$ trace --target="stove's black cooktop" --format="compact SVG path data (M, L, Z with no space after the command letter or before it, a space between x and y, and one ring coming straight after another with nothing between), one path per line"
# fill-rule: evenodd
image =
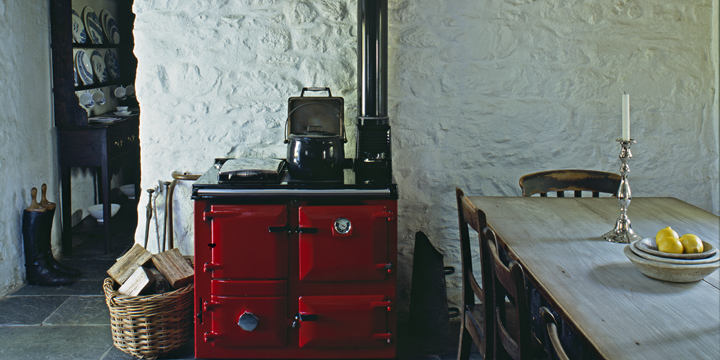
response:
M279 181L268 182L240 181L234 182L218 181L221 166L227 159L216 159L214 165L193 184L192 199L201 199L225 197L250 196L276 197L283 196L294 196L298 197L309 196L359 196L398 199L397 185L393 183L379 184L355 184L355 175L352 168L344 169L344 181L300 181L292 179L285 169L279 172Z

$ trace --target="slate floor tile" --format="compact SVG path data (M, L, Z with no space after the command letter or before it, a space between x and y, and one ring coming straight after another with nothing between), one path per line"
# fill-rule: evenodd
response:
M66 265L66 261L85 260L92 259L115 260L123 254L129 247L128 242L121 242L115 241L111 242L111 250L109 254L105 254L104 249L101 244L95 243L96 239L89 242L83 242L73 248L73 254L67 257L64 257L61 261Z
M397 360L455 360L457 356L457 348L459 340L460 328L460 323L459 319L454 319L450 321L450 332L443 336L438 335L428 338L423 338L415 336L412 332L406 319L399 319L398 324L398 334ZM482 358L474 347L469 360L481 360Z
M98 278L99 279L83 280L79 280L72 284L62 286L54 287L34 285L25 285L12 295L100 295L105 296L102 288L103 280Z
M18 360L22 359L37 360L94 359L100 359L113 347L109 325L104 326L0 326L0 359L7 360Z
M10 296L0 299L0 325L39 325L68 299L68 296Z
M65 265L70 266L79 270L82 272L79 280L103 280L108 277L107 271L112 265L116 263L116 259L91 259L93 260L73 261L60 261Z
M105 298L102 296L87 296L83 297L75 296L70 297L55 311L43 322L43 325L110 325L110 320L109 311L105 303Z
M194 349L190 343L160 356L159 359L168 360L176 360L195 359L194 354ZM103 358L103 360L122 360L137 359L137 358L129 354L123 352L117 348L113 347Z

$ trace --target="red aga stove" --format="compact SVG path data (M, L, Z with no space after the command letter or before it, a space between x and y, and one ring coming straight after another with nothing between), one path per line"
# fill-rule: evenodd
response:
M203 358L394 358L396 353L396 312L397 194L395 184L371 185L295 183L287 179L272 184L218 182L218 165L209 171L192 186L195 203L195 357Z
M397 215L397 186L392 183L390 129L387 111L387 0L358 0L358 85L357 150L355 159L345 159L344 180L311 178L296 181L278 164L256 164L238 159L220 160L193 185L195 240L195 356L199 358L326 358L394 358L396 353L397 323L396 307ZM315 158L292 154L305 163L293 163L296 170L312 165Z

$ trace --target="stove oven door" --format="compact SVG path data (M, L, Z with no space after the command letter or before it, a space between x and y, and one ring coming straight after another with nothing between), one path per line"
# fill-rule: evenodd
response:
M287 281L253 281L211 280L211 301L203 303L203 310L210 318L212 332L204 334L205 341L219 347L282 347L287 346L288 341L287 337L289 324L287 313Z
M373 348L387 346L392 340L393 335L387 332L387 315L391 308L391 303L382 295L353 295L349 296L303 296L299 298L299 312L296 316L294 326L299 330L299 346L307 348Z
M300 279L304 281L381 281L386 279L389 272L393 270L393 264L388 263L388 223L395 220L394 215L385 206L371 205L357 205L355 206L300 206L299 211L299 257Z
M287 254L288 233L287 228L288 218L287 207L283 205L212 205L210 210L204 213L206 220L211 218L211 254L212 262L205 265L205 271L212 270L213 278L236 279L281 279L287 277Z

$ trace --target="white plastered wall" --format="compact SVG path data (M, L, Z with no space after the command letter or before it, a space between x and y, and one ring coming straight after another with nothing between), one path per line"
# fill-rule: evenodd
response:
M447 265L459 266L454 191L456 186L473 195L520 196L519 176L544 169L581 168L618 172L621 93L630 93L632 136L639 142L633 148L630 179L634 196L673 196L714 213L720 212L718 181L718 101L717 0L689 1L620 0L608 2L552 0L484 1L389 0L389 101L393 140L393 173L399 187L400 301L408 301L414 233L423 230L444 254ZM303 86L331 86L334 95L344 97L350 140L345 150L353 156L356 107L356 1L344 0L295 0L193 1L135 0L135 52L138 59L137 94L141 106L142 194L138 209L143 220L148 199L145 189L158 187L158 181L171 180L172 171L204 173L216 157L284 157L283 124L287 111L287 97L297 96ZM192 206L189 183L180 183L175 191L175 240L184 254L192 254ZM448 292L452 302L458 300L460 277L448 277ZM150 250L163 229L153 220L150 227ZM141 219L135 238L140 243L144 240L145 226ZM164 207L163 193L154 205Z
M49 29L49 10L47 1L12 1L0 0L0 186L2 193L0 198L0 297L23 286L24 266L22 231L22 212L30 203L31 187L39 188L45 182L48 186L48 199L57 202L59 195L51 101L51 73ZM53 236L54 251L58 252L60 244L59 215L56 215Z

